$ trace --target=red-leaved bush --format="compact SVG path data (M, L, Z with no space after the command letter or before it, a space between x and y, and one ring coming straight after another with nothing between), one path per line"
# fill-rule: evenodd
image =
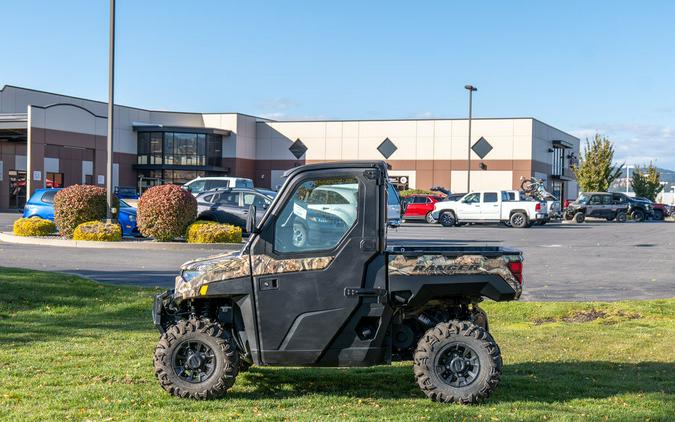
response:
M72 238L75 228L81 223L98 220L105 219L107 212L106 192L105 188L89 185L74 185L57 192L54 199L54 221L61 235L68 238Z
M177 185L162 185L153 187L144 192L138 203L137 216L137 224L142 236L151 237L159 241L170 241L185 234L187 228L197 217L197 200L188 192Z

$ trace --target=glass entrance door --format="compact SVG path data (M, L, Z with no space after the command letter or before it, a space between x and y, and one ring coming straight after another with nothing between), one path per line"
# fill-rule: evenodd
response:
M20 209L24 207L26 200L26 171L18 170L9 170L8 174L9 176L9 207L15 209Z

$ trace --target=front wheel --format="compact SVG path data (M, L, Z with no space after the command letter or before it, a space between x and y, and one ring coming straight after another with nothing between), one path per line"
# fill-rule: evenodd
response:
M449 322L440 323L425 333L418 343L414 356L414 372L417 383L426 396L435 401L447 403L476 404L488 398L498 385L503 366L499 347L487 331L471 322L454 320Z
M656 210L654 210L654 220L655 220L659 221L664 220L664 213L662 210L658 209Z
M440 215L439 220L439 221L443 227L452 227L456 225L456 220L455 215L451 212L445 212Z
M175 396L196 399L209 399L219 397L225 394L227 390L233 386L239 367L239 355L231 337L220 324L206 319L193 318L186 320L181 320L167 330L161 337L155 351L154 360L155 374L161 385L166 391Z
M429 224L433 224L437 222L435 218L433 217L432 212L428 212L425 217L425 221Z
M581 212L577 212L574 217L574 220L575 222L580 224L584 222L585 220L585 214Z

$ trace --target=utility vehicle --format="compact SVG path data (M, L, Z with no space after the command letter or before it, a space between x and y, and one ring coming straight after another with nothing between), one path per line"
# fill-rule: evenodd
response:
M153 320L161 335L154 357L155 373L162 387L173 395L198 399L217 398L233 386L236 376L253 364L265 366L365 366L387 364L395 360L413 359L416 382L429 398L442 402L476 403L486 399L498 384L502 369L500 350L489 331L487 315L478 305L485 297L497 301L515 300L521 295L523 262L521 252L498 247L453 246L450 241L387 241L387 165L382 161L311 164L287 171L284 185L259 222L253 209L248 213L250 237L242 251L184 263L174 288L156 296L153 309ZM302 243L294 238L299 222L311 231ZM313 203L317 196L325 196L322 204Z

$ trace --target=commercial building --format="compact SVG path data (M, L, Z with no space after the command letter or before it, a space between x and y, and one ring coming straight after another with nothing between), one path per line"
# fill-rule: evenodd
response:
M438 119L278 121L237 113L198 113L159 111L116 105L115 109L113 185L143 188L160 183L183 183L198 176L233 175L252 178L257 186L273 188L281 184L283 171L298 165L326 161L384 159L392 166L391 176L401 187L426 188L436 185L448 187L454 192L467 191L468 119ZM21 208L27 196L37 188L66 186L83 183L105 186L107 103L7 85L0 90L0 208ZM534 118L481 118L472 120L471 190L520 188L520 178L533 176L546 180L548 189L563 199L577 197L577 187L570 169L579 155L579 139Z

